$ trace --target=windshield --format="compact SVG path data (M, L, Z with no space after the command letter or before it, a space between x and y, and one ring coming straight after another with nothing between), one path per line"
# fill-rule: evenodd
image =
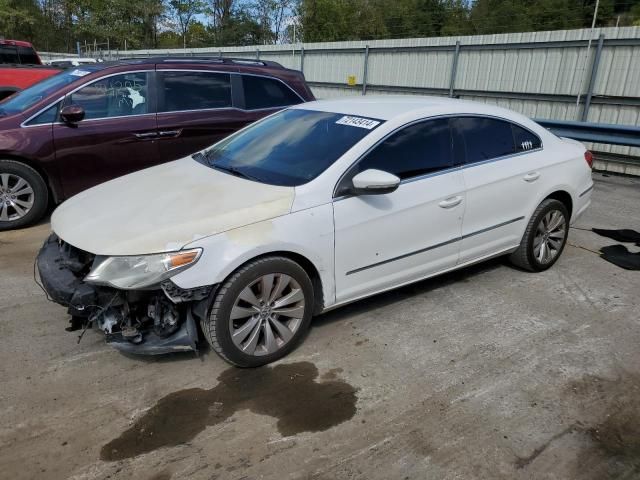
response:
M240 176L268 184L283 186L298 186L310 181L329 167L349 149L382 123L382 121L333 113L298 109L293 109L280 112L217 144L206 152L204 158L210 166Z
M88 74L100 69L95 66L84 66L77 69L65 71L47 78L18 93L11 96L0 103L0 115L13 115L24 111L52 93Z

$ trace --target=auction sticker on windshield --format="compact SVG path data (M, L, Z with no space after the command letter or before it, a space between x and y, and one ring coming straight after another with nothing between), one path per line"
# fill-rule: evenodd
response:
M336 124L352 126L356 127L363 128L370 130L374 128L380 124L381 122L361 117L349 116L344 116L335 122Z

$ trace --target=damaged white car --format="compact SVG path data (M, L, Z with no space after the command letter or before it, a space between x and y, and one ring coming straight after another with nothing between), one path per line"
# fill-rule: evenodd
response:
M196 349L200 331L214 350L230 363L240 366L257 366L276 360L289 352L307 332L312 316L345 303L500 255L509 255L513 263L529 271L543 271L555 263L564 248L570 224L589 206L591 191L591 155L580 143L557 137L522 115L492 106L449 99L405 96L323 101L302 104L270 116L191 157L118 178L77 195L60 206L52 216L52 233L39 254L37 263L42 283L52 299L68 308L74 329L96 325L116 348L133 353L154 354Z

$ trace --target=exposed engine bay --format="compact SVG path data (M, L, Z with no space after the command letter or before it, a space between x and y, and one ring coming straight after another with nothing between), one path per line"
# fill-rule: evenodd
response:
M52 234L44 244L36 260L42 286L51 300L68 308L71 325L66 331L86 330L91 327L100 330L106 335L106 341L117 349L131 353L154 355L180 351L196 351L198 336L196 322L206 314L207 300L214 287L209 286L186 290L179 287L169 280L149 289L123 290L101 285L94 285L83 281L96 261L100 261L100 257L73 247Z

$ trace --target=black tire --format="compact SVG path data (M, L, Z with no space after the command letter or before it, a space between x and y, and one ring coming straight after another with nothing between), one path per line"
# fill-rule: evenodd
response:
M208 315L200 322L205 337L215 352L225 360L233 365L240 367L256 367L270 363L286 355L295 348L308 330L314 310L314 291L312 283L306 271L298 264L289 258L278 256L271 256L257 259L246 264L229 276L216 292L211 302ZM292 337L275 352L258 355L251 355L246 353L237 346L232 339L230 320L232 308L243 290L264 276L269 274L285 275L294 280L299 286L304 298L304 313L298 324ZM259 335L265 335L263 329Z
M12 160L0 159L0 175L9 175L15 187L15 179L19 177L27 182L33 191L33 202L31 207L23 216L8 220L0 220L0 231L8 230L30 226L42 218L47 210L49 198L49 193L46 183L39 173L29 166L21 162ZM10 217L17 215L16 211L12 207L5 210L7 216ZM3 197L3 180L0 176L0 197ZM4 212L0 206L0 215Z
M516 266L528 271L535 272L540 272L548 269L558 260L566 244L569 230L569 222L570 218L566 206L560 201L553 199L546 199L535 210L528 224L518 249L511 254L509 258L510 262ZM542 262L536 257L534 243L538 229L543 219L555 211L559 212L562 216L564 221L564 233L560 241L560 245L553 257L546 262Z

